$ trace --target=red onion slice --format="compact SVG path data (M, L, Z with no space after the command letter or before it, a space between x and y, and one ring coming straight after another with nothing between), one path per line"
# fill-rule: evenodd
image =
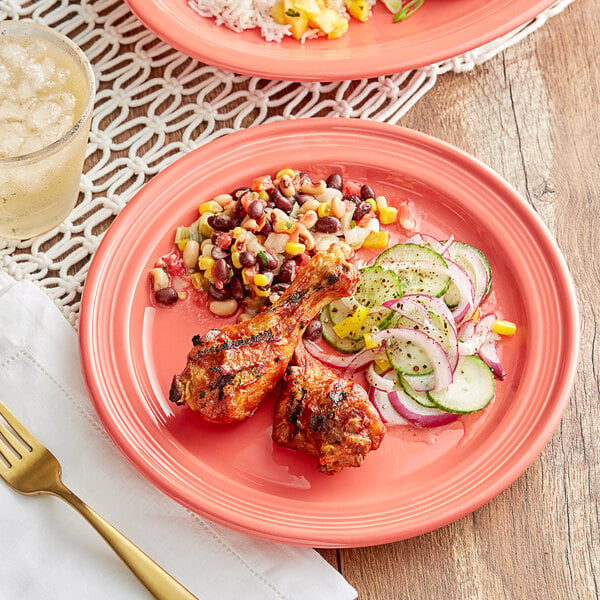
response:
M487 365L498 379L504 379L505 373L502 367L497 351L495 342L491 340L486 340L481 346L478 351L479 356Z
M388 393L379 389L371 387L369 391L369 398L371 402L375 407L384 423L389 426L409 425L409 421L400 414L392 405Z
M394 389L395 383L391 376L387 376L381 375L376 372L374 364L371 364L367 370L365 375L367 380L371 386L382 391L389 392ZM395 376L395 371L387 371L385 375L392 374Z
M349 371L354 371L367 364L373 360L377 352L381 350L380 348L366 349L362 350L356 354L348 355L332 355L329 349L323 349L314 342L304 338L303 342L306 349L313 357L330 367L345 369Z
M436 408L430 408L422 406L400 389L396 389L388 394L390 403L395 410L403 417L414 424L426 427L432 427L444 425L455 421L458 417L458 415L446 412Z
M458 305L451 310L454 320L457 322L461 321L467 314L473 311L474 305L474 289L473 282L464 269L454 262L446 258L448 265L448 270L453 281L459 292L460 298Z

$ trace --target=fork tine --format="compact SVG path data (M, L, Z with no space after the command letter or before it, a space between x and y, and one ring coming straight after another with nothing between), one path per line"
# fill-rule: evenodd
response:
M29 451L29 448L26 447L22 440L21 440L14 434L12 430L7 427L0 420L0 447L7 447L17 454L17 456L22 457L24 451Z
M4 443L0 443L0 474L1 474L11 467L16 457L12 456L12 460L7 456L3 450Z
M0 402L0 415L16 433L20 437L19 444L21 446L25 446L27 450L33 449L36 444L36 440L20 421L10 412L4 403ZM13 434L9 434L12 439L17 439ZM7 429L0 423L1 427Z

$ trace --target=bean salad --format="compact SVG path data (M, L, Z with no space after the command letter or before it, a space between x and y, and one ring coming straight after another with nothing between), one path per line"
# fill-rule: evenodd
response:
M359 248L385 249L389 244L389 233L381 227L396 223L409 232L416 225L408 202L397 207L388 206L385 195L377 195L371 185L348 179L335 171L324 180L315 181L306 173L286 167L274 176L264 175L253 180L250 185L219 195L199 205L199 218L191 225L178 227L175 236L177 251L161 257L149 272L154 300L163 306L172 304L188 295L175 284L185 279L197 290L208 293L210 310L214 315L226 317L239 313L238 320L250 319L264 306L275 302L294 279L299 268L306 264L314 253L325 250L335 243L341 246L347 259L351 259Z

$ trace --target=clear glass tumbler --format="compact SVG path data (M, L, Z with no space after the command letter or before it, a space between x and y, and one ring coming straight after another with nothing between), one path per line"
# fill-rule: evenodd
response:
M51 230L65 220L76 204L89 132L95 93L95 81L92 67L81 49L66 37L47 27L25 21L0 21L0 238L26 239Z

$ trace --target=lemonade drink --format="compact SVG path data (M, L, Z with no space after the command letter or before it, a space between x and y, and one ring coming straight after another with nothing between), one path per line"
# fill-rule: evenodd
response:
M89 63L80 49L67 38L45 27L23 22L0 22L0 237L25 239L52 229L67 217L77 201L80 179L89 132L94 93L94 77Z

